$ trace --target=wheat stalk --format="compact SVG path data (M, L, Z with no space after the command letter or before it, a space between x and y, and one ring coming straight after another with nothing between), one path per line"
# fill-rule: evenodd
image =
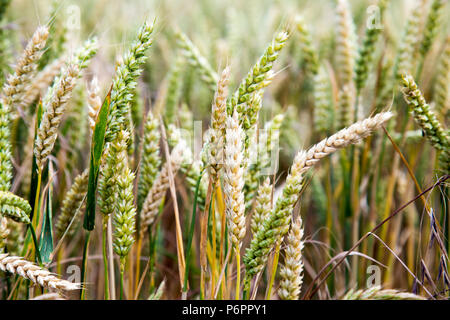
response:
M450 47L450 36L448 36L446 40L446 44L445 49L442 55L438 69L439 71L436 78L435 89L435 104L436 110L440 112L443 117L447 117L447 115L450 110Z
M183 148L187 147L181 141L172 151L170 157L163 166L159 174L148 193L144 202L140 215L140 231L142 236L144 235L148 227L152 225L158 215L159 207L169 186L169 165L167 161L170 161L173 177L177 173L183 161Z

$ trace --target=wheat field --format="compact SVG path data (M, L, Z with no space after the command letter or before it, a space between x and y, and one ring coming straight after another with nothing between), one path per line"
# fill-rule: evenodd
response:
M286 0L210 1L0 0L0 275L0 300L57 299L86 300L300 300L444 300L450 297L449 253L450 249L449 183L450 159L450 3L446 0Z

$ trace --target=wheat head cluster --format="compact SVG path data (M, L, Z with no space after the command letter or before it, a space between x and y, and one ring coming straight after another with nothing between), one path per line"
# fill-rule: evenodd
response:
M23 0L0 0L0 300L103 299L107 300L210 299L269 299L411 300L448 299L450 295L450 222L449 207L450 133L448 126L450 111L450 3L446 0L332 0L312 2L255 0L243 1L189 1L191 6L179 1L34 1L33 9Z

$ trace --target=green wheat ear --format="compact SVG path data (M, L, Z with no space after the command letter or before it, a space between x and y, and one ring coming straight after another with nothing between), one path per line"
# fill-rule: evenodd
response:
M17 196L10 192L4 191L0 191L0 214L17 222L29 224L30 220L29 216L31 211L31 207L27 201Z
M450 169L450 143L448 133L442 126L438 120L435 114L427 103L422 93L419 89L412 76L408 75L404 75L402 78L403 90L405 100L408 104L416 122L420 125L427 138L430 142L440 153L440 160L442 168L448 172Z
M236 107L238 113L247 116L247 110L245 110L246 103L250 101L253 93L266 87L270 82L273 77L273 73L271 72L274 62L275 62L289 37L288 32L282 31L276 35L259 60L253 67L242 81L238 88L228 102L227 109L228 114L231 115Z
M136 86L136 80L141 73L141 67L147 59L145 54L147 49L152 45L152 35L154 28L153 24L145 22L138 32L137 38L126 53L122 57L121 61L116 70L116 74L113 82L111 94L110 111L108 118L106 137L106 141L110 142L114 141L118 133L122 129L130 129L125 127L128 120L129 107L133 97L129 94Z

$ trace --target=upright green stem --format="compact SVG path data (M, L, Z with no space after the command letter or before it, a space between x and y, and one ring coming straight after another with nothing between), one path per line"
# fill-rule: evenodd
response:
M235 300L240 300L240 285L241 271L240 256L240 252L239 247L236 246L235 250L236 256L236 270L237 268L236 289Z
M86 233L84 246L83 253L83 259L82 264L81 275L82 283L86 283L87 265L88 250L90 239L90 231L87 230ZM86 289L83 285L80 294L80 300L85 300Z
M266 300L270 300L272 292L273 286L275 279L277 269L279 258L280 249L281 245L281 241L276 245L273 261L271 271L271 276L267 291L266 298Z
M109 269L108 265L107 246L107 229L108 217L106 214L103 218L102 242L103 264L104 262L104 294L105 300L109 300L110 299L109 286Z
M125 263L121 262L120 273L120 291L119 300L123 300L124 284L124 273L125 269L124 264Z

